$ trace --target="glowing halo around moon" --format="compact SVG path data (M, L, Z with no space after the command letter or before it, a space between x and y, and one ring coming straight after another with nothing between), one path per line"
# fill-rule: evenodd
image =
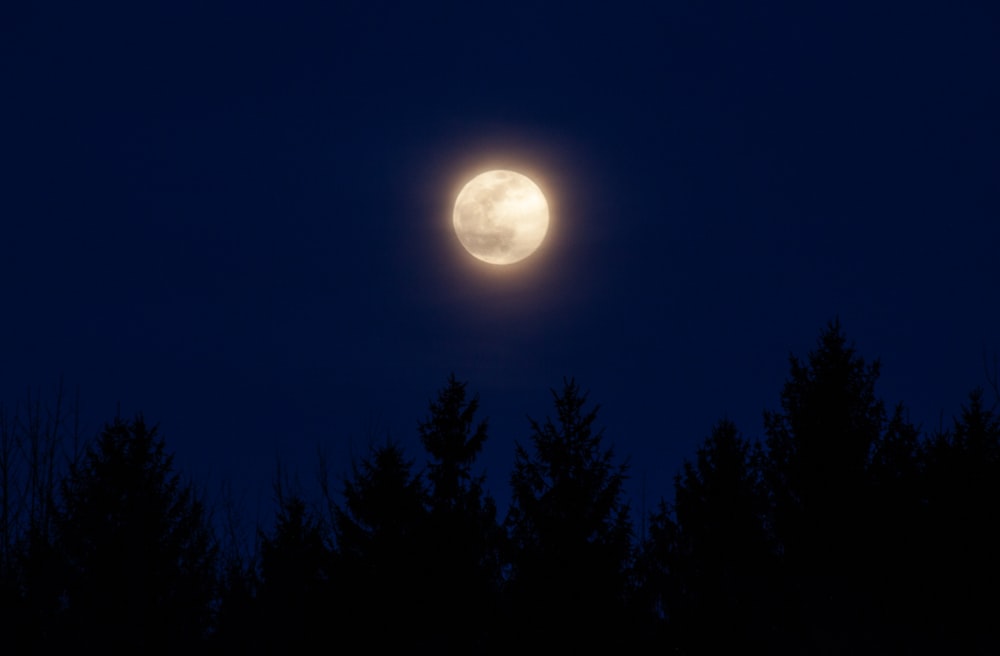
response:
M530 255L540 246L546 235L549 223L549 208L541 189L527 176L511 170L490 170L477 175L462 188L456 199L453 215L454 228L459 240L466 250L476 258L494 265L508 265L522 260Z

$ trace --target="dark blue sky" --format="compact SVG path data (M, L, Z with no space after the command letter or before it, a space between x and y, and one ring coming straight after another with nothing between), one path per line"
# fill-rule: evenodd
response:
M805 355L828 320L838 315L863 356L882 359L881 393L887 402L907 401L913 418L929 427L957 412L969 389L984 384L982 354L1000 351L1000 11L995 3L783 3L617 2L547 9L528 4L363 2L311 3L7 3L0 14L0 399L10 405L38 385L48 398L59 378L80 389L86 424L93 432L120 407L159 422L180 467L213 488L227 478L267 515L276 455L311 482L317 445L324 445L338 474L371 437L391 433L417 458L416 423L451 371L478 393L493 430L482 462L495 495L505 503L514 440L528 440L527 416L551 414L549 388L574 375L600 404L607 437L632 464L632 495L645 473L650 501L671 493L671 476L724 414L752 438L761 434L761 411L777 408L790 352ZM495 271L464 253L450 229L451 204L464 179L494 165L528 172L549 192L554 224L542 249L513 270Z

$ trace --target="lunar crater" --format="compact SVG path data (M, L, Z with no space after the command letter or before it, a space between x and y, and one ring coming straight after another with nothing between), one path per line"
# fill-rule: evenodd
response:
M544 239L548 229L549 217L548 205L539 187L527 177L514 171L494 170L479 174L465 185L456 199L453 216L454 229L462 245L475 257L492 264L504 265L522 260L535 251Z

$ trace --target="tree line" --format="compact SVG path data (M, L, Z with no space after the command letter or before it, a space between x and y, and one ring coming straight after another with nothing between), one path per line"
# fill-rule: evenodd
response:
M572 378L552 392L553 416L531 421L529 441L516 444L509 511L502 518L475 463L490 432L476 396L452 374L417 425L425 464L421 467L395 442L374 443L339 482L322 479L320 499L310 499L276 480L274 528L252 535L253 550L239 549L239 530L225 527L225 508L208 502L175 468L162 436L141 416L114 419L92 440L82 440L61 397L45 410L37 400L11 410L0 405L0 629L16 652L33 653L88 646L157 652L178 649L297 654L321 645L357 644L392 653L504 652L529 647L563 652L634 649L713 655L736 647L766 654L1000 652L996 597L1000 576L1000 393L974 389L951 425L928 431L911 423L904 405L888 408L875 392L880 363L865 361L833 320L805 358L791 356L778 410L765 413L762 439L748 439L729 419L721 419L674 478L674 498L637 520L623 490L628 466L610 447L598 420L599 407Z

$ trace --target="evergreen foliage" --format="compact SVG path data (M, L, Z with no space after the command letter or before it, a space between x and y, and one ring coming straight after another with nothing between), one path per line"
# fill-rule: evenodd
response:
M833 646L836 650L848 650L855 637L845 627L866 625L874 622L867 578L860 575L855 563L864 562L867 540L861 531L868 508L868 470L871 454L879 441L886 419L884 404L874 393L880 363L867 364L849 343L838 321L830 322L805 361L790 356L790 374L781 393L781 412L765 412L766 458L763 471L770 498L770 519L782 557L784 589L781 596L790 602L783 614L782 632L800 644Z
M991 601L1000 585L1000 533L997 529L1000 525L1000 417L985 406L982 389L975 389L950 429L937 434L928 442L926 450L926 495L927 511L921 543L925 548L917 554L922 561L938 564L922 572L925 594L921 600L924 612L916 615L934 631L926 639L940 649L952 647L967 653L994 653L1000 649L1000 635L996 628L996 604Z
M420 439L430 459L427 476L430 486L429 502L432 512L464 512L483 503L483 477L472 476L471 467L480 452L487 437L487 424L485 420L475 423L475 415L479 406L478 396L466 400L466 383L460 383L451 373L445 387L440 391L437 399L429 404L429 416L418 424Z
M717 653L733 641L758 650L768 644L772 619L766 610L772 606L770 584L775 570L772 546L766 528L766 501L758 466L760 454L739 432L730 420L719 421L701 447L694 462L687 461L675 480L674 516L676 523L672 536L676 544L668 553L667 569L676 580L676 592L667 598L666 613L675 631L675 638L693 652ZM724 635L711 629L719 624L728 627ZM654 522L658 529L667 520L661 517Z
M591 645L621 641L622 615L628 590L628 575L631 557L629 506L623 498L626 464L616 464L612 447L605 447L603 430L594 426L599 406L587 407L587 396L573 380L566 380L561 392L552 391L556 414L555 422L547 418L543 424L531 419L531 453L519 443L515 446L515 465L511 479L512 501L507 520L513 549L512 562L511 602L517 607L521 629L544 636L556 644Z
M425 643L428 586L432 583L428 577L423 538L427 512L425 506L426 493L422 478L413 472L413 465L398 444L388 441L382 445L371 447L368 456L352 465L352 476L344 480L344 505L336 507L334 528L341 575L339 582L342 593L342 617L347 625L364 635L375 648L399 651L410 645Z
M478 396L467 398L466 383L459 382L452 373L445 386L430 404L428 417L417 425L421 441L428 455L428 519L424 540L427 551L428 576L432 579L429 602L433 611L429 628L436 648L457 651L471 645L486 646L496 621L500 576L501 529L496 522L496 503L484 490L485 475L473 475L472 467L487 437L487 422L474 420L479 404Z
M58 429L18 428L0 411L0 628L18 653L46 653L73 648L128 652L195 651L298 653L334 642L358 644L374 652L446 653L548 649L563 652L647 650L685 654L719 654L734 645L759 653L998 653L1000 649L993 596L1000 582L1000 418L977 388L950 424L927 437L899 403L889 413L876 393L879 362L865 363L835 320L821 332L815 348L803 359L792 356L778 411L764 413L763 440L746 439L728 419L720 420L674 478L674 497L649 514L643 540L635 545L624 488L627 472L596 423L599 409L571 378L552 393L555 417L530 421L530 443L515 443L510 507L502 526L483 474L475 466L490 432L476 396L451 374L416 427L428 462L421 472L393 441L371 447L344 478L339 504L320 478L327 505L321 516L301 493L287 494L277 484L275 526L255 534L258 549L219 557L208 511L194 487L180 477L157 429L139 417L108 423L92 444L68 457Z
M172 460L155 426L147 426L141 414L131 421L116 420L108 425L86 452L81 463L72 466L62 485L61 506L56 516L54 552L65 578L60 594L59 631L68 644L140 651L190 647L201 641L209 628L214 591L216 549L204 507L193 486L186 483L173 471Z
M775 528L786 553L795 558L830 558L831 552L843 547L836 536L843 536L841 528L858 510L870 455L881 434L885 421L884 404L876 397L874 388L879 372L879 362L867 364L849 343L838 321L832 321L820 336L817 347L804 362L793 355L790 359L790 374L781 393L781 412L765 412L765 428L768 453L765 475L772 494Z
M335 591L333 585L334 567L333 554L326 541L322 525L309 512L303 499L296 494L278 498L277 522L272 534L261 536L260 580L258 597L261 616L267 618L267 631L263 638L269 652L303 653L319 640L327 638L329 625L336 612L333 602Z

